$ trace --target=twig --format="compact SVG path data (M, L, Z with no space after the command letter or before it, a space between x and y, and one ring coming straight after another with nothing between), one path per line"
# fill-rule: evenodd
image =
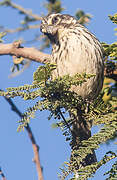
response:
M38 180L43 180L42 168L41 167L39 155L39 146L37 144L31 129L28 123L27 126L25 128L31 141L34 153L34 163L35 161L38 176ZM10 104L12 110L17 114L18 114L18 116L22 118L22 114L11 99L11 98L4 97L6 101ZM5 180L4 178L3 180Z
M19 41L18 41L16 42L15 42L11 44L0 44L0 55L14 55L18 57L23 57L31 60L34 61L42 63L45 63L50 62L51 56L52 55L46 54L34 48L30 48L24 47L21 46Z
M2 180L6 180L6 178L0 166L0 174L2 178Z
M62 113L60 109L59 108L59 112L63 120L71 133L72 133L72 131L68 123Z
M27 10L23 8L23 7L12 2L8 0L3 0L5 1L0 2L1 5L5 5L10 6L13 8L17 9L18 10L22 13L32 17L36 20L40 20L43 18L36 14L33 14L31 10Z
M28 25L23 27L19 27L15 29L7 29L3 28L2 30L8 34L9 33L15 33L27 30L31 29L35 29L40 28L40 24L36 24L32 25Z

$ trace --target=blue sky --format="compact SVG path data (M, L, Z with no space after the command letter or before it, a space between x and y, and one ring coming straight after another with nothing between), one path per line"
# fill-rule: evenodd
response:
M19 118L15 113L11 111L9 104L5 101L3 97L0 97L0 111L1 115L0 134L0 164L5 174L7 179L12 180L22 180L20 179L36 180L37 178L35 165L32 161L33 157L33 153L31 144L26 132L25 131L20 133L16 132ZM68 142L65 142L65 138L59 129L52 129L51 125L53 121L47 121L48 112L44 111L45 112L36 112L36 118L31 120L30 124L34 133L36 140L40 147L40 152L41 165L43 166L44 180L58 180L57 172L60 172L59 169L64 161L66 161L69 156L70 152L70 148ZM88 13L92 14L92 19L87 28L94 33L100 41L111 43L117 40L114 34L114 29L116 26L109 20L108 15L111 15L117 12L117 1L115 0L109 1L103 0L91 0L73 1L63 0L62 3L65 9L64 13L74 15L77 10L81 9ZM22 74L13 78L8 78L12 64L12 58L9 56L0 56L0 88L4 89L7 87L12 87L21 85L26 84L31 84L33 77L33 73L40 64L33 62L27 70ZM19 26L19 21L24 18L18 15L16 10L12 10L6 7L0 7L0 18L1 16L0 24L5 26L8 28L14 28ZM23 0L16 0L12 1L23 6L28 9L32 9L34 13L39 14L46 13L46 11L43 7L43 3L47 1L31 0L27 2ZM10 43L17 39L22 38L22 37L27 40L31 40L33 37L33 33L36 33L40 30L36 30L33 32L26 32L22 34L9 35L4 38L5 43ZM98 160L100 160L106 151L112 150L116 150L116 146L113 142L108 145L102 145L100 150L96 151ZM15 98L14 101L21 111L24 112L28 106L32 105L31 101L24 102L21 98ZM104 178L101 174L105 169L107 170L110 164L109 162L107 167L102 167L93 180L99 179L103 180ZM93 128L93 132L97 132L97 128ZM38 47L37 43L32 46ZM46 51L49 52L49 50Z

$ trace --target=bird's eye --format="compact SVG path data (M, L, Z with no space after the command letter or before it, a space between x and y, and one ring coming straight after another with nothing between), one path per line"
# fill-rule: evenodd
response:
M56 24L58 22L58 18L56 17L55 16L52 20L52 24Z

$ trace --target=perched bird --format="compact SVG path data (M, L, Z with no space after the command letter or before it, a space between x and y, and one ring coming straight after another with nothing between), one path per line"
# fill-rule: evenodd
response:
M53 71L52 77L54 78L59 76L63 76L68 74L72 76L77 73L80 73L95 74L95 76L90 78L84 83L80 86L73 86L72 89L75 92L79 95L84 99L88 99L88 101L93 101L99 94L102 88L104 76L104 75L103 52L102 47L98 39L90 32L89 32L87 28L80 24L78 22L74 17L66 14L52 13L54 14L50 14L43 18L40 28L41 32L48 36L52 45L51 63L52 62L57 64L57 68ZM91 135L90 131L90 127L81 121L82 120L77 119L75 123L73 124L73 128L77 135L80 136L81 140L88 139ZM85 163L90 165L90 162Z
M82 86L75 87L74 90L76 92L84 98L86 99L90 99L92 100L97 97L99 93L102 88L103 82L103 74L104 70L103 59L102 47L100 43L95 36L91 33L83 26L79 24L77 20L73 17L69 15L55 14L51 14L42 19L40 30L46 35L47 35L50 40L52 44L52 55L51 62L57 64L57 68L56 69L53 73L53 77L55 77L62 76L68 74L72 76L73 75L77 73L82 73L84 72L88 74L95 74L96 76L89 79L85 84L84 82Z

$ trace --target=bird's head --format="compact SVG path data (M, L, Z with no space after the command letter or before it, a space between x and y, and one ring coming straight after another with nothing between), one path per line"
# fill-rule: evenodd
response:
M54 14L50 14L43 18L41 24L40 28L41 32L48 36L48 38L52 41L62 33L63 33L66 28L69 29L70 27L74 27L72 26L78 21L75 18L69 15L65 14L61 15L63 14L57 13L58 14L52 13Z

